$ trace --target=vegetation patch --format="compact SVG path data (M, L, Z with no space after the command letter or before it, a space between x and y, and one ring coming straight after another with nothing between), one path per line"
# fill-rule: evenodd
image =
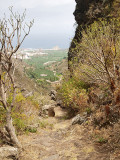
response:
M89 87L89 85L88 84L83 82L83 81L78 80L76 77L72 77L72 79L68 74L66 77L65 75L64 81L63 79L62 85L57 88L58 92L58 98L62 100L63 101L63 105L66 107L68 107L82 112L85 111L88 106L87 102L88 98L87 91Z
M60 50L56 51L52 50L46 50L48 51L43 51L49 53L46 55L38 56L34 56L30 59L26 60L24 60L30 67L25 68L25 71L30 78L35 79L38 84L41 85L45 85L49 84L45 81L48 80L52 82L59 80L58 74L59 76L60 70L55 70L57 69L57 65L55 68L54 64L55 62L55 64L61 62L66 56L67 58L67 50ZM52 62L50 63L47 62ZM58 71L56 72L53 71ZM47 75L45 76L42 75ZM54 67L52 67L53 65Z

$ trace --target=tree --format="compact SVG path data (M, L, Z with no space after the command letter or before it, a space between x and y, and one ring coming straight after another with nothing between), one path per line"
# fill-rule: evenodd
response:
M13 7L9 7L10 14L10 18L8 19L7 20L5 15L1 21L0 19L0 101L6 112L6 129L8 136L9 139L14 146L21 147L21 145L16 135L14 126L13 125L11 113L15 103L16 91L17 86L16 85L14 80L15 70L15 60L14 56L15 54L18 50L27 36L29 35L31 28L33 25L34 21L30 21L28 25L25 21L26 13L26 11L25 10L21 16L18 12L16 13L13 12ZM16 44L14 43L16 40Z
M79 50L78 58L80 62L80 70L83 76L85 81L88 81L92 83L104 83L108 85L113 93L117 88L120 81L120 75L119 71L120 61L120 44L119 46L120 40L120 36L119 25L117 28L117 23L115 22L99 21L101 22L96 22L86 29L83 33L82 41L79 45L80 52Z

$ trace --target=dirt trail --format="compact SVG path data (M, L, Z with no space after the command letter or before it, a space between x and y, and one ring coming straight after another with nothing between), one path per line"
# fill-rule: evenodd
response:
M71 120L62 120L58 118L47 118L47 121L51 124L53 124L53 126L48 126L47 128L43 129L39 128L37 133L31 133L28 135L20 136L19 138L22 143L24 149L22 153L21 152L20 160L113 160L111 159L109 154L107 154L105 150L101 152L98 147L97 149L96 149L88 135L87 129L81 125L82 126L79 125L71 126ZM62 116L62 114L61 110L58 110L57 115L58 117L58 115Z

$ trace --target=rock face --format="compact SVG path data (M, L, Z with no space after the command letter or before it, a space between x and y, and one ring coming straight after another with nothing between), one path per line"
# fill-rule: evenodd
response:
M87 24L92 23L92 22L100 17L103 17L108 16L109 12L110 14L110 10L109 10L112 6L112 4L114 0L75 0L77 4L76 7L74 14L75 18L76 21L78 25L85 24Z
M76 41L78 44L81 40L82 36L81 32L83 28L84 30L87 24L88 25L92 23L99 18L106 18L110 16L111 11L113 11L113 4L114 2L119 3L120 3L120 2L116 2L116 0L75 0L76 2L76 8L74 13L73 13L75 17L76 22L78 26L77 26L74 38L71 44L68 55L68 61L70 61L75 57L76 53L77 52L73 49L77 46ZM70 64L68 67L70 68Z
M1 147L0 150L0 160L17 160L18 154L18 149L10 146L3 146L5 147Z

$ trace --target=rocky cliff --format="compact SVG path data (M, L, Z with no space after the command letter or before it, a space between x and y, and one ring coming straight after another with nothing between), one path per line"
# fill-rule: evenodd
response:
M118 12L120 5L120 4L119 0L75 0L76 2L76 8L74 14L77 25L77 26L76 30L75 35L71 44L68 55L68 60L69 62L75 57L76 53L75 46L76 48L77 42L78 44L81 40L82 36L81 31L88 25L89 25L100 18L106 18L108 19L114 16L118 16ZM69 64L69 69L70 67L70 62Z

